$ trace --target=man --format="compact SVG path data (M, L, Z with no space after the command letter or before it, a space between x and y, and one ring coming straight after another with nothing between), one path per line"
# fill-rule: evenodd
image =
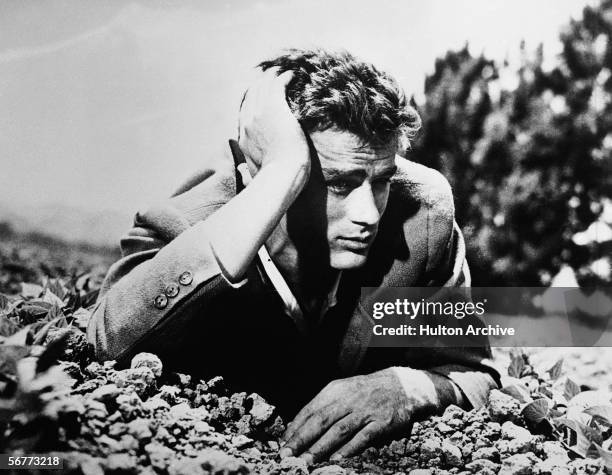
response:
M346 53L293 50L261 65L262 77L246 94L241 107L238 142L230 142L234 159L208 160L206 169L190 180L169 200L136 215L134 227L122 241L124 257L111 268L103 286L88 332L100 358L125 361L138 351L156 352L169 367L203 376L222 375L236 388L259 392L289 417L299 412L287 428L281 455L300 454L310 461L354 455L380 438L409 431L410 423L453 404L468 407L483 405L489 388L495 387L498 375L487 362L490 348L368 348L372 320L365 314L360 292L361 286L469 286L469 277L462 238L454 222L452 197L448 184L438 173L396 155L419 127L420 119L393 78Z

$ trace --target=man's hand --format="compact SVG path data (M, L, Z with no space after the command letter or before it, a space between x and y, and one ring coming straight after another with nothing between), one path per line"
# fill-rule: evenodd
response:
M208 218L207 242L211 247L221 271L228 281L236 283L241 280L261 247L266 241L306 184L310 174L310 153L307 141L300 125L289 108L285 98L286 84L290 81L292 73L286 73L277 77L274 70L270 70L263 74L261 79L247 93L242 107L239 144L246 157L253 178L245 189Z
M302 177L304 184L308 179L310 168L310 156L308 144L305 136L299 123L291 111L286 100L286 87L293 77L293 73L289 71L277 76L277 69L273 68L261 74L260 79L247 91L242 103L239 120L239 144L241 149L250 160L252 166L251 173L253 174L260 168L275 161L283 160L288 161L306 171Z
M309 462L316 462L331 455L332 460L357 454L379 439L408 432L415 417L437 409L440 403L434 384L426 372L414 370L410 391L406 391L393 369L389 368L370 374L333 381L324 388L308 405L304 407L289 425L283 438L285 442L280 456L301 455Z

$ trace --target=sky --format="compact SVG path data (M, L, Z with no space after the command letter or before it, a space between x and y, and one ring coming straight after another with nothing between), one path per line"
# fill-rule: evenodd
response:
M239 98L253 76L253 65L287 47L319 46L329 48L344 48L393 74L409 94L421 95L425 75L431 71L436 57L469 41L471 50L500 60L515 57L522 38L530 49L543 41L546 55L552 58L558 51L558 29L572 17L578 17L586 2L582 0L365 0L165 1L131 2L80 0L33 1L25 0L0 1L0 207L16 210L54 205L79 207L97 212L110 211L130 214L168 195L183 179L222 149L234 132Z

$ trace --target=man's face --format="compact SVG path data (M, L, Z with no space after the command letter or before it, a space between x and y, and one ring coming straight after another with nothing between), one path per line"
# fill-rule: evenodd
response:
M320 164L320 176L324 184L318 190L306 189L304 194L315 193L324 196L326 215L324 224L329 250L329 263L333 269L349 269L359 267L365 263L369 250L377 233L379 222L387 204L390 186L390 179L396 170L395 159L396 145L395 141L385 146L375 147L366 144L352 133L335 129L329 129L325 131L311 133L310 136Z

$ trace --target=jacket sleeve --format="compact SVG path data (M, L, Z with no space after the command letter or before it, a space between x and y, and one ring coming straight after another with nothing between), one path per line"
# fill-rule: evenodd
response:
M466 258L465 244L462 233L454 219L454 208L450 186L442 177L445 192L429 207L428 226L429 257L427 269L431 278L430 285L440 287L470 287L471 283L470 272ZM445 376L458 386L465 397L475 409L486 403L489 391L500 385L500 376L492 360L491 349L487 340L482 347L467 347L435 348L427 349L427 359L440 363L426 369L432 372Z
M436 287L471 287L470 273L466 257L466 250L463 236L454 218L454 207L451 189L446 179L437 173L436 193L432 193L433 198L429 204L427 224L428 234L428 259L426 270L429 279L428 285ZM500 385L500 376L493 363L491 349L487 339L483 346L475 347L420 348L421 354L416 358L428 371L448 377L461 391L472 407L477 408L485 404L489 391Z
M104 281L87 330L88 340L94 345L96 356L100 359L124 360L138 351L151 351L163 353L179 347L181 336L180 330L186 319L196 318L207 298L211 298L217 293L231 289L232 285L222 275L209 243L207 222L203 220L192 225L183 214L171 206L156 207L153 213L137 214L133 227L121 241L123 257L111 267ZM198 306L188 305L197 298Z

